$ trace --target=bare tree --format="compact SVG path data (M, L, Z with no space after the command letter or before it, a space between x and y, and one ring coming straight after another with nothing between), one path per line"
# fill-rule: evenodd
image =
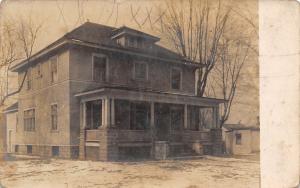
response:
M18 55L16 48L16 42L14 32L14 28L12 24L8 22L2 22L0 30L1 30L0 41L0 73L1 77L0 82L0 107L4 102L8 96L9 90L9 69L13 62L14 63L19 58Z
M211 76L209 87L215 93L213 94L220 93L221 98L228 102L224 103L221 109L221 117L220 122L221 128L229 117L231 111L231 107L233 103L239 83L239 79L241 75L241 72L249 56L249 52L250 46L248 42L241 40L237 40L223 39L220 46L218 57L218 63L215 67ZM218 89L220 92L216 92Z
M198 96L203 96L206 88L208 77L215 65L220 41L225 31L226 24L232 8L223 6L219 0L216 6L211 5L207 0L203 0L199 1L189 0L187 4L181 4L187 2L181 1L179 5L172 1L167 1L167 10L163 17L161 17L161 24L159 28L161 33L168 39L177 51L179 53L185 58L191 61L197 62L203 65L203 67L198 69L197 92Z
M21 18L17 20L7 20L1 24L2 28L1 29L2 34L0 38L1 42L0 47L0 70L2 78L0 82L3 82L7 85L2 90L2 83L1 83L0 106L2 106L7 98L17 93L19 93L23 86L27 75L27 71L26 71L16 91L9 93L8 92L9 74L9 70L12 64L19 60L24 59L28 64L31 60L31 58L38 35L42 27L42 23L37 24L33 22L33 21L30 17L26 20Z

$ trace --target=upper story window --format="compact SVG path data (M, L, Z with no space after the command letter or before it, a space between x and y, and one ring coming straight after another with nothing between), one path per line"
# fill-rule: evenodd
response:
M56 83L58 80L58 58L56 57L54 57L50 59L50 69L51 83Z
M52 106L51 104L51 130L57 130L58 128L58 123L57 119L58 121L57 115L58 117L57 104L53 104Z
M148 74L148 68L147 63L143 62L135 62L134 65L134 79L137 80L147 80Z
M236 136L236 145L241 145L242 143L242 135L239 133L238 133L234 136Z
M35 131L35 109L28 109L30 110L25 110L24 113L24 131Z
M181 69L177 68L172 68L171 71L171 88L174 89L178 90L181 89L182 74Z
M107 79L107 57L105 56L100 55L96 55L94 56L93 57L93 80L96 81L106 81Z
M27 77L26 84L27 90L30 90L32 87L32 71L30 67L27 71Z
M41 64L37 64L37 78L40 78L42 75L42 69L41 66L42 68Z

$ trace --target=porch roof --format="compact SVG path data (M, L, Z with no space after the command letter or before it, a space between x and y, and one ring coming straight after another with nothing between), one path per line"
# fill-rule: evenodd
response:
M221 103L227 102L226 100L214 98L200 97L193 95L184 94L167 92L150 90L148 89L133 88L121 87L107 86L92 90L86 91L75 94L74 96L81 98L82 101L89 101L104 98L108 96L114 98L119 99L123 99L139 101L149 101L165 103L184 104L203 106L215 106Z

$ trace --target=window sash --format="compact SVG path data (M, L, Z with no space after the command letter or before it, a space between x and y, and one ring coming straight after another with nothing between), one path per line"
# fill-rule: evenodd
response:
M147 65L146 63L138 62L137 64L137 61L134 65L134 78L137 79L142 80L146 80L147 78Z
M57 105L55 104L53 105L51 105L51 129L53 130L57 130L58 126L58 119L57 115L58 117Z
M96 81L106 81L107 63L107 58L105 57L93 56L93 79Z
M175 69L173 68L171 72L171 85L172 89L181 89L181 78L182 80L181 75L181 71L177 69Z
M51 83L57 82L58 78L58 73L57 75L58 67L58 61L56 56L54 59L53 57L50 61L51 77Z
M35 131L35 110L33 109L28 110L24 111L24 131Z

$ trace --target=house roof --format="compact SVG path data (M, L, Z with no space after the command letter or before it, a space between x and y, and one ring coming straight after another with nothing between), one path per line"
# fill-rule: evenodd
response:
M223 127L230 131L235 130L260 130L260 128L256 126L249 126L242 124L224 124Z
M18 111L18 102L17 102L13 104L8 107L4 110L4 113L9 113Z
M201 64L193 62L188 60L182 56L170 50L156 44L153 44L152 49L138 49L130 48L118 45L112 38L118 31L129 31L135 33L139 35L143 35L153 39L155 43L159 38L153 36L124 26L120 28L116 28L95 23L85 22L85 23L74 29L46 47L34 54L30 58L31 62L33 62L37 59L54 50L67 44L72 44L79 45L75 42L82 42L79 44L94 44L94 47L107 47L111 50L116 49L120 50L125 53L129 51L141 54L147 55L154 58L162 58L171 62L175 62L199 67ZM17 71L21 68L27 65L28 60L26 59L15 65L11 67L11 71Z

